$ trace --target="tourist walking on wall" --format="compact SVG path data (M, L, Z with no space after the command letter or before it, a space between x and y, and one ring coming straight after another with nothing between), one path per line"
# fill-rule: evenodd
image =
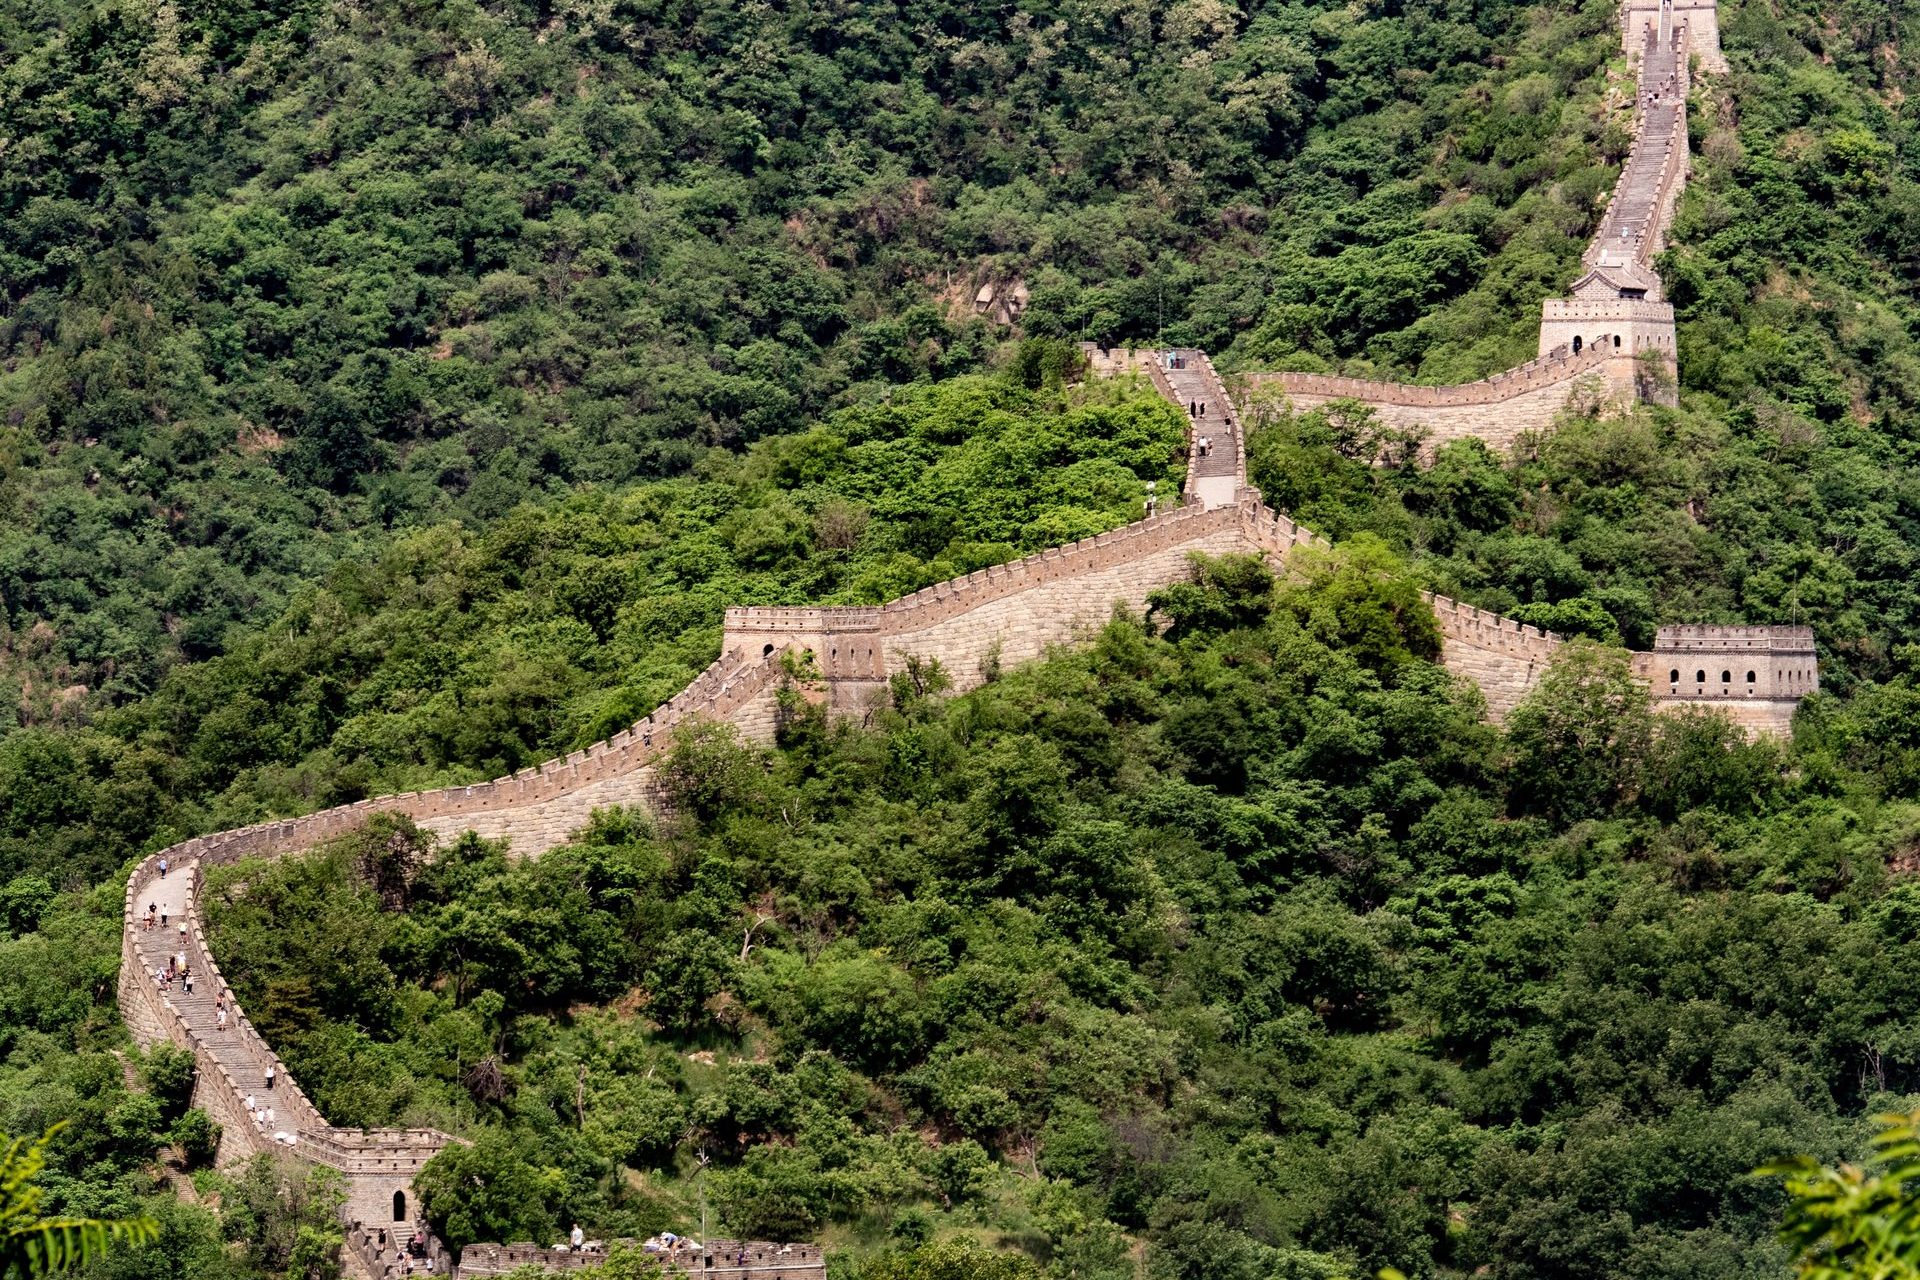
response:
M159 860L158 865L159 875L161 879L165 879L169 869L169 860L163 855Z
M269 1091L273 1088L275 1073L273 1065L267 1065L264 1070L265 1089Z

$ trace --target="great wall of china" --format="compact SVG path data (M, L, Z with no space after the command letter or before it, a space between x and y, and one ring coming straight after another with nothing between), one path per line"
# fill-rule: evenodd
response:
M1191 413L1188 478L1178 506L1118 529L870 607L730 608L719 657L678 695L630 728L603 742L492 782L398 795L187 840L142 860L125 888L119 1006L134 1039L145 1047L166 1041L193 1051L199 1066L192 1100L222 1126L217 1160L223 1166L265 1152L286 1152L338 1171L347 1185L348 1269L365 1280L390 1280L410 1272L405 1253L421 1211L412 1182L425 1162L455 1139L433 1130L358 1130L329 1125L242 1011L209 953L199 909L208 868L304 850L361 827L374 813L401 813L445 837L471 830L533 857L565 841L596 809L620 804L661 811L657 768L680 726L694 720L726 722L751 741L772 738L793 656L808 659L800 678L838 714L869 708L910 657L938 659L961 690L1090 633L1121 607L1138 614L1150 592L1189 577L1191 553L1252 552L1283 570L1294 548L1326 543L1263 503L1247 482L1239 413L1205 353L1173 350L1147 356L1094 353L1096 372L1140 371L1164 397ZM1645 351L1672 357L1672 317L1651 267L1685 173L1684 80L1689 50L1706 70L1722 69L1712 0L1628 0L1622 37L1641 60L1642 84L1677 85L1658 105L1645 97L1633 154L1573 298L1545 304L1539 360L1487 382L1445 389L1272 375L1300 405L1357 397L1446 439L1472 434L1497 446L1552 420L1573 385L1596 375L1616 390L1660 394L1672 381L1646 377ZM1755 733L1785 733L1798 700L1819 687L1813 635L1806 627L1663 627L1652 652L1633 655L1634 671L1663 709L1708 705ZM1428 596L1443 636L1442 664L1480 689L1491 717L1502 718L1528 693L1563 642L1557 636L1440 596ZM659 1259L664 1271L824 1280L824 1262L814 1246L709 1241L704 1249ZM566 1271L596 1259L528 1244L470 1246L459 1260L430 1249L428 1268L485 1277L528 1265ZM195 995L162 989L156 976L183 952L197 980ZM145 928L148 904L166 915L167 928ZM275 1122L263 1127L254 1112L271 1104Z
M1633 139L1628 159L1568 297L1543 301L1536 360L1478 382L1451 386L1412 385L1303 373L1250 373L1242 375L1250 387L1275 386L1301 412L1338 400L1355 400L1371 408L1384 426L1422 433L1423 457L1456 440L1476 437L1503 454L1524 434L1544 430L1575 395L1603 402L1677 402L1677 356L1674 315L1652 263L1662 248L1689 171L1686 101L1692 60L1709 73L1725 71L1714 0L1626 0L1621 9L1622 49L1638 70Z

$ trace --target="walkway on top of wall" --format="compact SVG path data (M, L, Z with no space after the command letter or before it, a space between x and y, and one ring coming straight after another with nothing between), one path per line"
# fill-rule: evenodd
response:
M1684 110L1686 80L1680 33L1664 41L1656 29L1648 31L1636 91L1636 127L1632 148L1603 220L1585 260L1589 266L1629 265L1645 271L1651 290L1647 297L1657 299L1662 291L1659 275L1651 270L1651 260L1660 247L1671 147L1686 145Z
M634 777L656 761L676 725L689 717L729 718L752 706L775 686L779 651L759 654L727 653L651 716L609 740L506 779L438 792L385 798L301 818L185 841L163 852L174 864L164 881L156 877L158 854L145 859L129 881L125 904L121 996L130 1026L144 1045L163 1039L183 1040L193 1048L203 1079L227 1092L227 1115L241 1118L245 1093L272 1102L278 1128L297 1135L296 1153L382 1187L409 1182L424 1160L451 1139L429 1130L362 1131L331 1128L302 1093L237 1006L230 1006L227 1028L218 1027L214 999L228 991L208 951L193 895L200 892L203 864L224 863L243 854L275 856L325 840L383 810L409 813L440 828L458 829L489 813L546 811L562 799L604 803L597 790L609 777ZM1191 438L1210 436L1211 448L1203 455L1190 447L1185 509L1133 530L1152 532L1168 521L1234 525L1248 546L1276 558L1317 537L1261 505L1246 481L1241 421L1207 354L1186 348L1143 362L1161 393L1184 409L1192 405ZM1446 665L1478 681L1510 684L1507 695L1529 688L1560 642L1552 634L1439 597L1430 597L1446 640ZM152 975L183 950L198 980L196 996L155 990ZM168 910L169 928L149 931L139 925L148 901ZM1077 553L1071 547L1028 558L1045 568ZM267 1134L243 1133L240 1148L267 1149ZM378 1212L349 1203L350 1220L375 1221ZM921 594L935 599L954 592L954 584L941 584ZM270 1099L264 1085L269 1065L279 1074ZM1089 539L1096 552L1113 540ZM1032 581L1045 584L1050 575L1035 571Z
M310 1137L324 1122L290 1080L281 1079L270 1094L265 1088L265 1070L270 1066L280 1069L260 1039L241 1024L238 1008L229 1009L226 1028L219 1027L215 1001L225 990L205 949L197 913L189 910L189 899L199 870L197 860L174 857L166 877L150 879L136 907L142 914L150 903L169 921L150 930L135 927L134 948L148 971L140 977L150 983L167 970L170 958L183 954L196 979L194 994L188 995L178 977L165 996L189 1028L197 1033L204 1055L224 1070L243 1089L255 1091L261 1106L273 1105L277 1130Z
M1190 415L1190 440L1188 491L1191 499L1210 509L1234 504L1244 477L1244 451L1238 415L1208 356L1198 349L1177 349L1167 353L1174 359L1161 362L1165 383L1161 392ZM1198 443L1205 438L1209 446L1202 452Z

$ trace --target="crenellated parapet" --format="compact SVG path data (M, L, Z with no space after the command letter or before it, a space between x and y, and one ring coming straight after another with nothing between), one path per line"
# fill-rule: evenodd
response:
M1526 364L1471 383L1440 386L1378 382L1340 376L1285 372L1278 373L1256 372L1241 376L1251 386L1279 385L1292 396L1326 401L1336 399L1363 399L1375 404L1418 408L1491 406L1536 389L1557 387L1604 364L1608 353L1597 348L1575 352L1564 345Z
M1750 732L1785 733L1800 701L1819 690L1817 647L1811 626L1679 625L1659 629L1652 652L1633 655L1635 675L1649 687L1660 707L1675 710L1697 705L1731 717Z
M653 1252L640 1251L633 1240L615 1242L626 1247L629 1264L671 1280L676 1277L698 1277L702 1280L825 1280L825 1261L820 1247L812 1245L728 1240L685 1242ZM540 1247L532 1244L476 1244L463 1251L455 1280L506 1275L530 1266L549 1273L561 1273L604 1264L609 1254L599 1249L578 1250Z
M1362 379L1302 373L1254 373L1239 375L1250 387L1279 386L1296 412L1303 412L1345 399L1365 404L1382 425L1419 436L1420 459L1429 463L1438 450L1457 440L1478 439L1497 452L1507 453L1524 434L1546 430L1576 392L1584 390L1601 402L1628 402L1637 398L1640 367L1633 358L1636 349L1617 349L1582 341L1577 347L1570 341L1524 365L1473 383L1442 386L1371 382Z

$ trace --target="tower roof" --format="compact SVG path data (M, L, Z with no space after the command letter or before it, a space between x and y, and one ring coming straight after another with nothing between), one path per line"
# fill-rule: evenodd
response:
M1653 652L1768 652L1805 654L1815 651L1814 633L1810 626L1798 625L1756 626L1691 624L1661 627L1656 634Z

